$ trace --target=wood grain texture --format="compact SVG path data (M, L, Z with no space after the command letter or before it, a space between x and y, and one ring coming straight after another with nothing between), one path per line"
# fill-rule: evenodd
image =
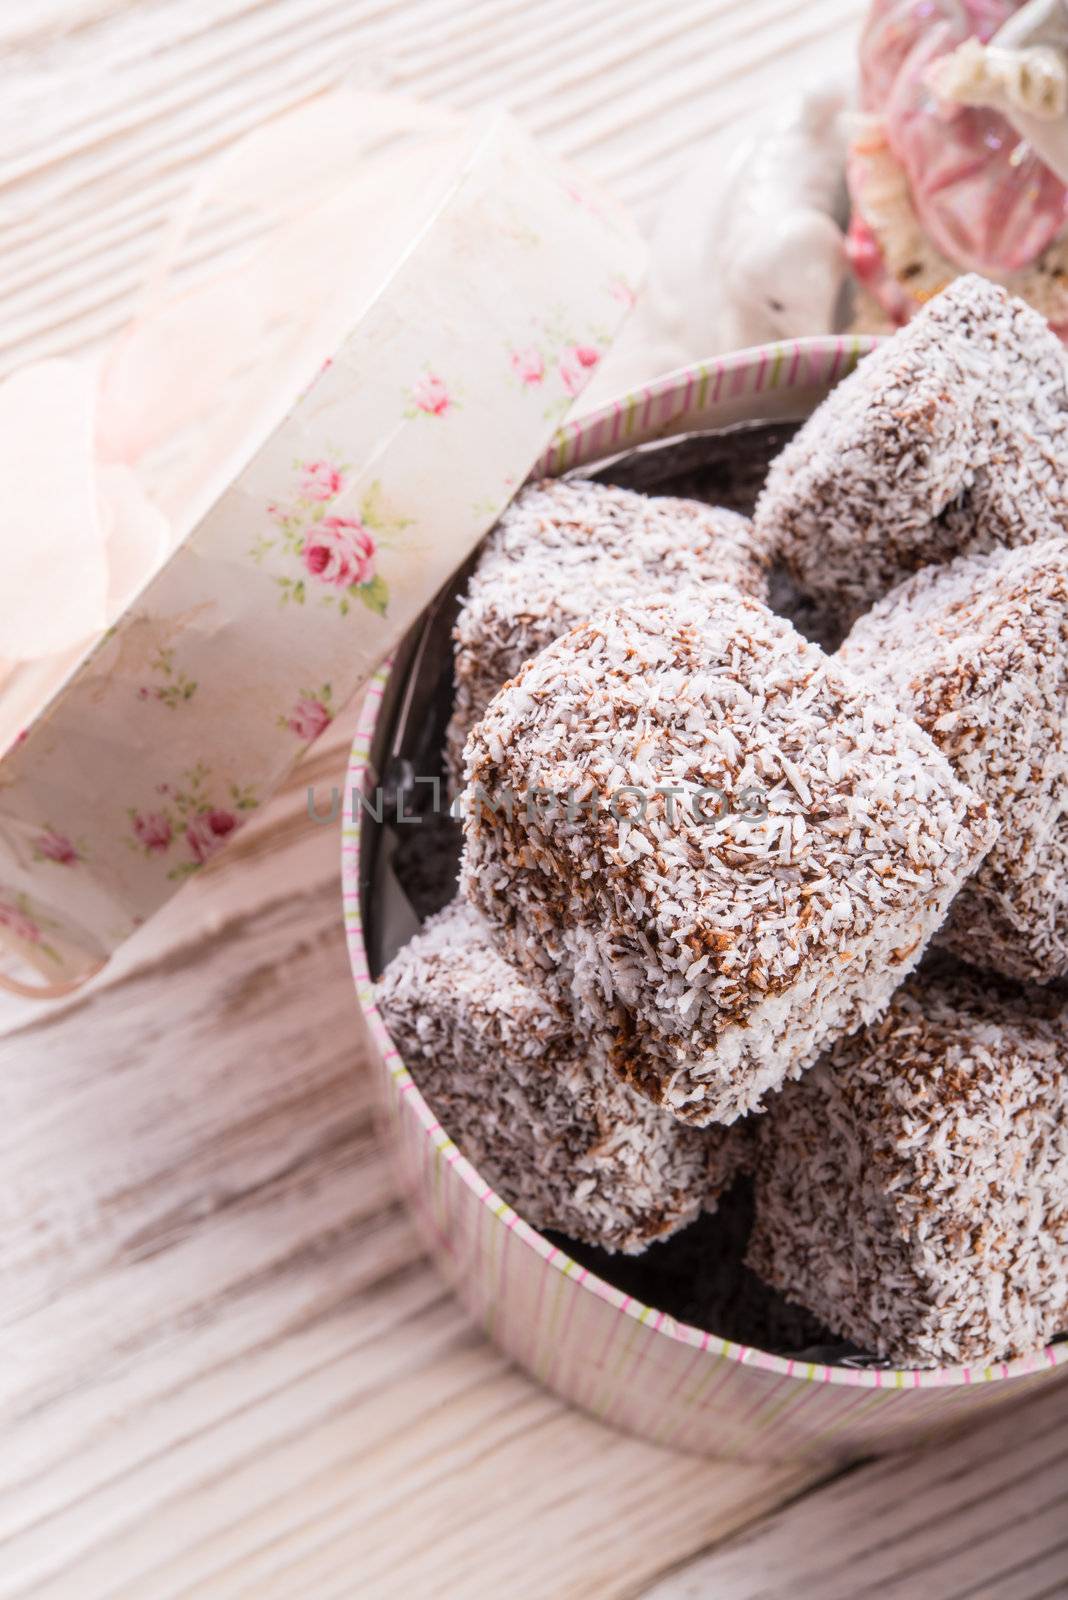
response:
M1068 1388L1061 1385L951 1442L923 1452L858 1469L754 1526L748 1533L647 1589L646 1600L861 1600L1038 1600L1068 1593Z
M85 994L49 1009L4 998L0 1010L0 1414L0 1600L332 1600L399 1595L529 1600L639 1596L671 1569L659 1592L713 1595L789 1565L795 1540L815 1583L834 1580L832 1544L875 1591L923 1596L878 1544L887 1495L934 1560L947 1563L969 1495L981 1506L991 1482L1021 1514L990 1524L1006 1600L1034 1600L1066 1577L1053 1481L1065 1395L1002 1420L965 1446L854 1474L763 1520L811 1486L802 1470L690 1461L609 1432L530 1383L469 1328L426 1264L393 1190L373 1122L366 1056L340 929L337 833L307 820L306 787L340 782L353 719L348 712L233 847L144 930ZM173 200L226 141L351 72L465 109L504 99L557 151L578 157L644 216L695 145L751 108L847 61L861 0L492 0L38 0L0 6L0 369L48 352L88 349L122 322ZM724 1540L748 1525L754 1532L737 1550ZM678 1569L710 1546L688 1579Z
M537 0L414 0L151 0L57 38L53 2L35 46L24 22L18 38L18 71L9 71L0 111L0 371L36 355L83 347L114 330L126 314L169 209L197 171L228 140L346 76L436 98L460 110L505 101L553 150L576 157L646 217L669 178L699 141L775 94L788 61L791 86L847 63L860 0L678 0L668 8L653 0ZM101 7L85 0L73 13L90 16Z
M335 779L346 730L251 824L231 854L175 900L88 995L11 1029L0 1045L0 1161L3 1165L4 1306L0 1334L0 1397L6 1447L0 1459L0 1596L55 1600L78 1597L389 1595L410 1586L421 1594L608 1595L754 1515L806 1481L800 1471L697 1464L610 1433L531 1384L471 1330L426 1264L393 1193L373 1125L364 1050L338 917L337 831L307 821L306 785Z

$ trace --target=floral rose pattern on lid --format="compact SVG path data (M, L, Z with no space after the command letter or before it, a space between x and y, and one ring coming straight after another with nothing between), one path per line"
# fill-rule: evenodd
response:
M342 485L342 476L339 470L327 461L312 461L304 464L301 488L305 498L314 501L329 501L340 492Z
M50 961L58 963L61 959L58 952L47 942L41 925L31 912L28 897L22 893L12 899L0 898L0 927L14 940L48 957Z
M287 729L303 743L311 743L321 735L333 720L336 713L333 702L333 694L330 684L324 684L318 691L300 690L297 699L287 715L278 718L279 726Z
M331 516L322 519L307 537L302 552L305 567L311 576L341 588L358 587L373 581L376 547L373 537L365 525L356 519Z
M355 509L349 507L347 468L322 458L309 462L297 462L298 485L293 499L285 503L272 502L266 510L278 531L276 536L262 535L250 552L256 562L267 563L279 552L291 558L301 575L280 574L276 578L282 601L304 605L310 599L337 606L342 615L347 615L354 599L382 617L388 613L389 587L377 569L379 550L391 546L409 521L386 513L380 483L372 482Z
M33 843L33 857L35 861L50 862L64 866L74 866L83 859L83 852L65 835L47 825Z
M170 846L173 836L173 827L169 816L163 812L136 813L131 812L131 822L135 838L148 855L165 852Z
M258 803L252 791L232 782L226 785L227 803L222 805L215 797L218 791L211 783L212 774L202 763L185 774L181 785L162 784L158 787L162 802L158 810L146 812L129 809L128 814L132 836L130 847L149 856L168 855L174 846L184 845L184 857L167 872L168 880L179 880L194 872L221 849Z
M549 401L543 414L550 419L564 415L592 377L611 339L611 331L606 328L589 329L585 337L576 337L576 330L557 316L541 321L539 339L529 344L510 348L507 353L511 377L522 389L547 391ZM633 293L622 279L614 278L607 292L620 303L629 306L633 300Z
M436 417L443 417L458 404L450 392L444 380L435 373L427 372L413 385L410 397L416 411L409 409L405 414L410 417L419 412Z
M577 395L584 385L592 369L596 367L600 359L600 355L597 349L588 345L576 345L565 351L559 362L560 375L567 393L572 396Z
M534 387L544 381L546 371L544 357L535 345L511 352L511 363L513 371L523 384Z
M234 813L224 808L213 808L206 812L197 813L187 822L185 831L187 844L196 863L201 865L218 850L238 825L238 820Z
M617 286L638 283L646 246L614 208L604 211L502 115L473 131L433 215L331 354L307 379L284 364L285 388L264 397L277 421L115 626L86 657L24 740L0 753L0 944L12 944L52 982L87 976L232 837L369 677L499 515L573 400L566 387L595 371L576 352L603 352L622 316ZM26 917L56 947L55 961L11 926Z

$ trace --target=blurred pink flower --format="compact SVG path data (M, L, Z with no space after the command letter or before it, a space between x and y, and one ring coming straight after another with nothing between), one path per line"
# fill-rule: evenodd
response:
M231 812L218 808L195 815L186 825L186 839L195 860L202 864L219 850L238 825L237 819Z
M412 399L418 408L428 414L436 416L444 416L453 403L444 380L433 373L427 373L417 381L412 390Z
M172 827L167 815L160 813L137 813L133 820L133 833L146 850L153 853L161 853L167 850L172 840Z
M309 742L318 738L332 721L332 713L322 701L314 698L302 697L295 704L288 720L288 727L299 739Z
M545 374L545 366L542 354L534 345L513 352L511 358L512 367L519 379L526 385L537 385L543 381Z
M42 941L40 929L30 916L17 907L0 900L0 926L6 928L12 936L29 944L38 944Z
M564 387L568 394L574 395L579 392L600 360L600 355L596 348L586 345L575 345L568 348L560 359L559 370Z
M317 501L327 501L337 494L342 486L342 473L328 461L315 461L303 465L302 491L307 498Z
M35 853L38 857L63 865L74 865L81 859L78 850L68 838L51 829L46 829L34 842Z
M376 546L372 535L359 520L336 517L327 517L312 526L303 548L303 559L306 570L321 582L345 588L355 584L365 584L373 577Z

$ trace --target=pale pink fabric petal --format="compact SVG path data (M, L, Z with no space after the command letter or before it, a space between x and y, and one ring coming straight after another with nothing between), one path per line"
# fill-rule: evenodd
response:
M266 312L255 281L243 283L231 278L179 299L125 329L106 354L101 367L97 443L101 461L131 465L189 423L215 398L244 352L253 349Z
M464 125L453 115L398 97L340 90L285 114L247 136L208 168L179 209L147 282L139 313L106 353L101 369L98 445L102 461L134 465L194 424L205 423L216 447L233 414L259 405L266 387L277 386L296 350L307 347L307 382L396 262L452 168L450 153L465 138ZM196 255L200 230L224 226L231 232L243 215L248 237L210 280L175 297L168 276Z
M107 606L109 621L114 621L133 600L166 559L172 543L170 523L145 493L135 473L122 465L99 468L97 479L101 521L105 536L108 577Z
M874 0L859 48L864 108L884 116L889 145L906 172L917 216L932 243L961 268L997 275L1015 272L1033 262L1068 225L1068 191L998 111L942 104L926 82L929 66L972 36L985 43L1019 7L1018 0Z
M0 385L0 481L5 485L0 510L0 657L13 661L36 659L67 650L106 626L107 568L97 508L93 446L94 380L88 369L68 360L49 360L15 373Z

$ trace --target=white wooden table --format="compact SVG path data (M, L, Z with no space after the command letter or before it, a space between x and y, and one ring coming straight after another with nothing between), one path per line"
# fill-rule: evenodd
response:
M350 715L234 847L128 947L90 993L49 1010L11 1000L0 1009L0 1439L0 1597L4 1600L332 1600L401 1595L523 1600L640 1596L726 1600L1032 1600L1068 1593L1068 1390L1062 1387L955 1443L818 1482L803 1469L694 1462L611 1433L539 1390L469 1328L424 1261L392 1188L371 1124L365 1050L339 927L337 835L306 820L306 785L340 780ZM352 71L463 107L503 98L556 150L578 157L644 217L694 142L848 58L861 0L414 0L0 0L0 365L88 345L120 323L167 208L202 161L232 136Z

